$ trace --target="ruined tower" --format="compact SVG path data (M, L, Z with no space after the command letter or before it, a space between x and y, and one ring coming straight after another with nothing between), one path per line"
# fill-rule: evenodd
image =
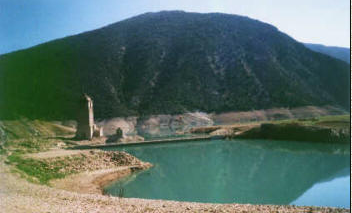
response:
M76 138L83 139L89 139L89 140L93 138L93 136L98 137L103 136L103 129L98 127L94 124L94 119L93 102L91 98L88 95L84 94L80 101L79 105L79 109L77 117L77 125Z

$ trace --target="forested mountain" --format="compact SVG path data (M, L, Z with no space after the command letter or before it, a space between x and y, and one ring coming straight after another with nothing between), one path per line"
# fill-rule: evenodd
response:
M316 44L304 43L305 46L310 49L314 51L322 53L338 59L345 61L346 63L350 63L350 49L348 48L339 47L331 46L327 46L319 44Z
M277 107L292 107L308 105L338 105L348 109L349 105L350 72L348 64L325 55L312 51L271 25L242 16L215 13L203 14L178 11L165 11L154 13L147 13L95 30L45 43L34 47L0 56L0 118L14 118L20 116L32 118L61 119L75 118L78 101L83 92L92 97L94 101L95 117L100 118L133 115L142 115L168 113L181 113L187 111L223 112L227 111L259 109Z

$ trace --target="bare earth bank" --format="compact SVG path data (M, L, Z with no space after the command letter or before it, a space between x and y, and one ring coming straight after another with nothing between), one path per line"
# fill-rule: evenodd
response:
M71 175L63 179L56 179L50 182L50 185L56 188L70 191L74 192L94 194L103 194L103 189L105 185L113 181L130 175L133 171L138 170L150 168L151 164L146 163L141 166L123 166L116 168L99 170L95 171L89 171L77 174Z

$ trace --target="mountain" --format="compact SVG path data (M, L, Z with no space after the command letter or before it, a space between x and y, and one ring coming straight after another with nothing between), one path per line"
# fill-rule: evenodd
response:
M330 56L344 61L347 63L350 63L350 49L348 48L339 47L331 46L327 46L319 44L303 43L306 47L316 52L319 52Z
M222 112L227 111L261 109L276 107L292 107L310 105L324 105L329 104L349 108L349 90L350 86L349 65L344 62L310 50L273 26L247 17L216 13L203 14L178 11L164 11L155 13L147 13L95 30L45 43L28 49L6 54L0 56L0 117L9 119L21 116L32 118L59 119L70 119L75 118L80 97L84 92L93 98L96 118L105 118L121 116L172 113L179 113L188 111Z

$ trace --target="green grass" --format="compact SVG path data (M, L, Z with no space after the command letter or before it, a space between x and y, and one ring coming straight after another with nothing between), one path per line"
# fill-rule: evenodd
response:
M274 121L264 122L258 122L261 123L273 123L277 124L284 123L291 123L293 122L298 123L303 125L318 126L319 126L324 123L329 123L333 126L334 123L345 124L346 127L349 127L350 117L350 115L334 115L332 116L326 116L318 117L303 119L290 119Z
M318 142L337 143L345 143L349 142L350 136L349 132L350 124L350 115L340 115L338 116L329 116L300 119L283 120L277 121L262 122L260 126L254 126L240 135L235 135L232 137L247 138L273 139L276 140L286 140Z
M52 166L44 161L27 158L23 158L20 154L16 153L15 153L7 157L8 163L9 163L13 165L20 171L26 174L27 180L33 182L38 182L42 184L48 184L51 179L63 178L64 177L69 173L60 172L60 168L63 168L58 164L64 164L64 162L56 163L58 165Z
M32 137L25 139L9 140L3 145L3 149L13 151L19 153L25 154L26 153L34 153L48 150L49 148L54 147L57 143L58 142L53 139L48 139Z
M50 122L24 119L18 119L20 120L2 121L0 127L4 131L6 136L5 141L0 147L0 155L6 157L5 163L12 165L12 171L18 173L29 181L32 182L44 184L49 184L49 181L53 179L62 178L69 174L76 172L71 170L67 171L62 169L69 167L71 162L63 159L49 160L51 161L27 158L23 156L28 153L33 153L42 152L56 146L58 142L62 142L61 140L53 137L60 135L69 135L73 133L72 128L67 127Z
M46 121L35 120L31 120L22 118L17 120L7 120L1 121L0 128L5 132L7 139L15 139L35 137L52 137L66 135L74 134L74 129L61 125Z
M0 148L0 155L5 155L7 153L6 149L4 149L1 145Z

